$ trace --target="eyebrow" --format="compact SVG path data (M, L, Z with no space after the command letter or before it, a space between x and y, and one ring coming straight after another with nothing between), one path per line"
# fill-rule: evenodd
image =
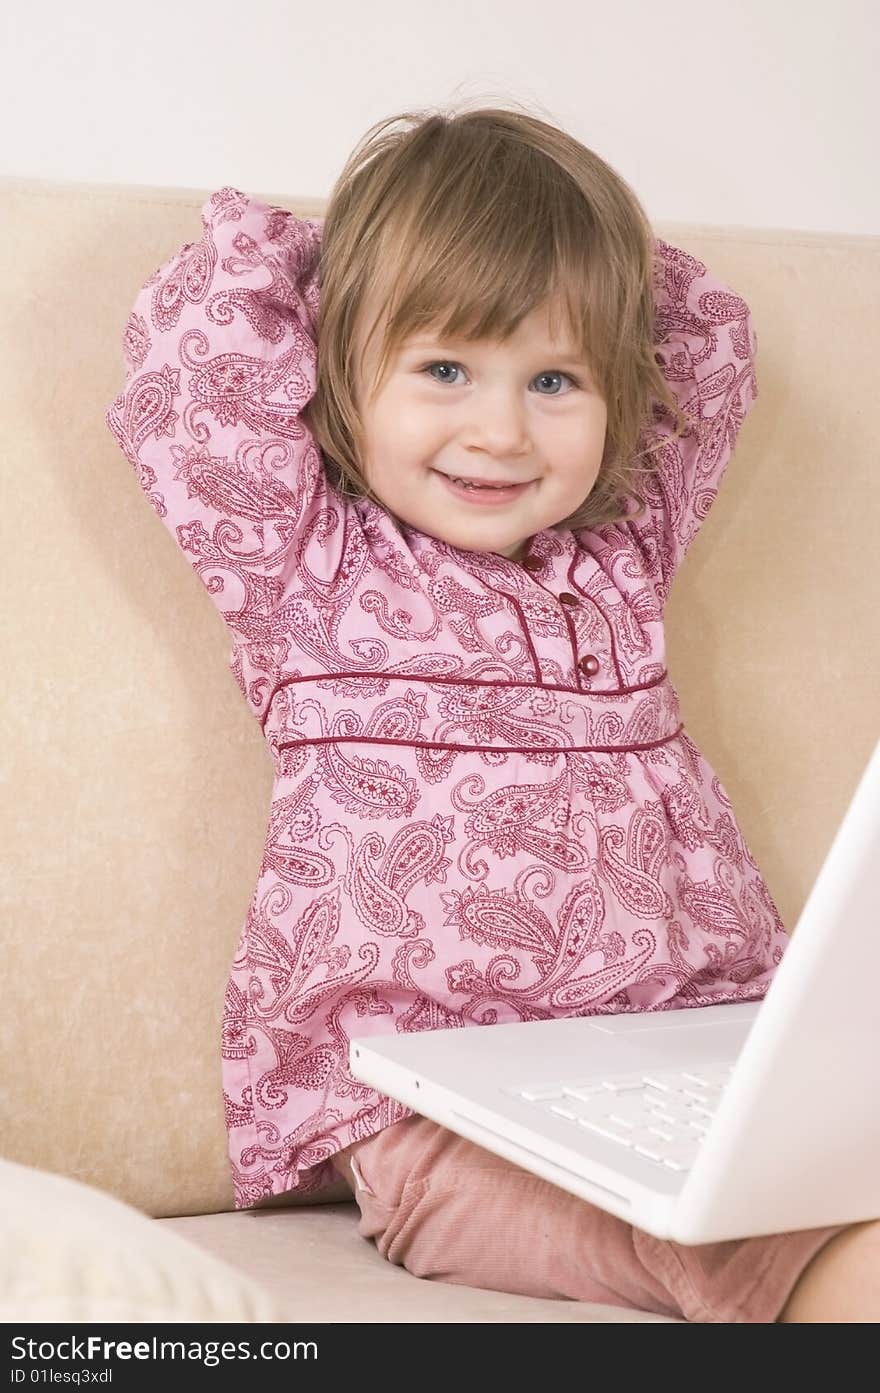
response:
M422 339L407 340L401 347L402 352L434 350L438 351L444 346L457 351L466 352L475 346L471 343L453 338L445 339ZM548 361L553 360L580 366L589 366L589 359L580 355L577 349L567 347L562 350L544 349L536 352L535 356L541 356Z

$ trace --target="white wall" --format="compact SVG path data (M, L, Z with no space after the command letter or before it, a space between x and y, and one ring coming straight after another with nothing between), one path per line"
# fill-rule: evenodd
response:
M878 76L880 65L880 9L875 0L560 0L351 0L306 4L280 0L157 0L127 5L126 0L4 0L0 35L0 174L73 181L165 185L205 191L230 183L248 191L325 198L353 145L373 122L393 113L462 101L503 104L510 97L565 128L609 161L635 189L651 219L876 234L880 231Z

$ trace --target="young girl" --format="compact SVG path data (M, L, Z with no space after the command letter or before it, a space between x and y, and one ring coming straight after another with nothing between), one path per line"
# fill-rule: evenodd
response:
M344 1175L380 1253L420 1276L535 1295L599 1301L710 1322L854 1318L844 1278L878 1270L876 1226L820 1230L691 1248L655 1239L441 1128L353 1079L347 1067L350 1036L762 999L784 951L787 934L721 782L685 732L666 664L663 618L669 587L717 492L756 390L756 337L747 304L692 256L655 237L633 192L604 161L563 132L519 110L483 109L453 116L407 113L376 125L346 163L321 224L222 187L203 205L203 239L184 247L142 287L125 329L126 386L105 417L143 488L230 627L233 672L268 741L276 774L264 856L226 991L221 1064L236 1209L286 1191L314 1192Z

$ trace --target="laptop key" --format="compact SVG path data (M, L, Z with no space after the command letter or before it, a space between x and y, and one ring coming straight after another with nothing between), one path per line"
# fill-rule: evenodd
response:
M563 1085L564 1095L583 1101L588 1101L594 1098L606 1095L607 1091L601 1081L597 1080L578 1084L569 1084Z
M638 1144L634 1144L633 1148L637 1153L655 1161L659 1161L663 1158L661 1151L658 1147L658 1142L656 1141L651 1144L642 1143Z
M648 1130L652 1135L656 1136L660 1139L670 1142L674 1141L676 1135L675 1131L661 1126L649 1125Z
M663 1110L652 1106L649 1110L648 1116L651 1118L649 1125L656 1125L662 1127L669 1127L675 1130L679 1129L681 1124L677 1122L675 1117Z
M604 1112L609 1115L613 1114L632 1122L643 1123L649 1114L641 1095L628 1091L615 1094L606 1094L604 1098L592 1101L585 1106L597 1113Z
M617 1141L628 1147L632 1145L633 1131L620 1124L612 1122L610 1118L593 1119L582 1115L578 1120L581 1125L600 1136Z
M643 1073L630 1073L632 1074L619 1075L602 1080L602 1087L612 1092L620 1092L632 1090L644 1091L645 1083Z
M564 1098L564 1091L562 1086L539 1086L523 1086L516 1089L516 1095L530 1102L540 1102Z
M668 1093L673 1087L665 1076L661 1073L645 1073L643 1076L643 1081L646 1086L659 1090L662 1093Z
M569 1106L564 1102L552 1102L550 1105L550 1111L555 1114L572 1121L576 1120L578 1115L576 1111Z

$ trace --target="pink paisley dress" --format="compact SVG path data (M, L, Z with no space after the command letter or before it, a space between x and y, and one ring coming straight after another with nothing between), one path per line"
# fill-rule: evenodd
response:
M140 290L124 330L126 381L105 417L141 486L229 626L232 671L267 740L274 772L270 817L258 880L233 959L225 996L220 1068L236 1209L289 1190L315 1191L337 1181L332 1154L409 1115L409 1110L353 1079L347 1066L349 1037L751 1000L763 998L787 942L785 929L720 780L685 732L665 660L664 605L674 576L716 495L745 415L756 398L755 335L747 304L692 256L656 238L657 356L678 399L700 422L681 441L665 441L647 510L592 530L547 529L529 537L522 560L464 551L397 521L374 502L343 497L327 480L321 453L299 415L315 391L321 223L257 201L227 185L203 204L201 241L184 245ZM671 417L657 405L657 430L672 436Z

